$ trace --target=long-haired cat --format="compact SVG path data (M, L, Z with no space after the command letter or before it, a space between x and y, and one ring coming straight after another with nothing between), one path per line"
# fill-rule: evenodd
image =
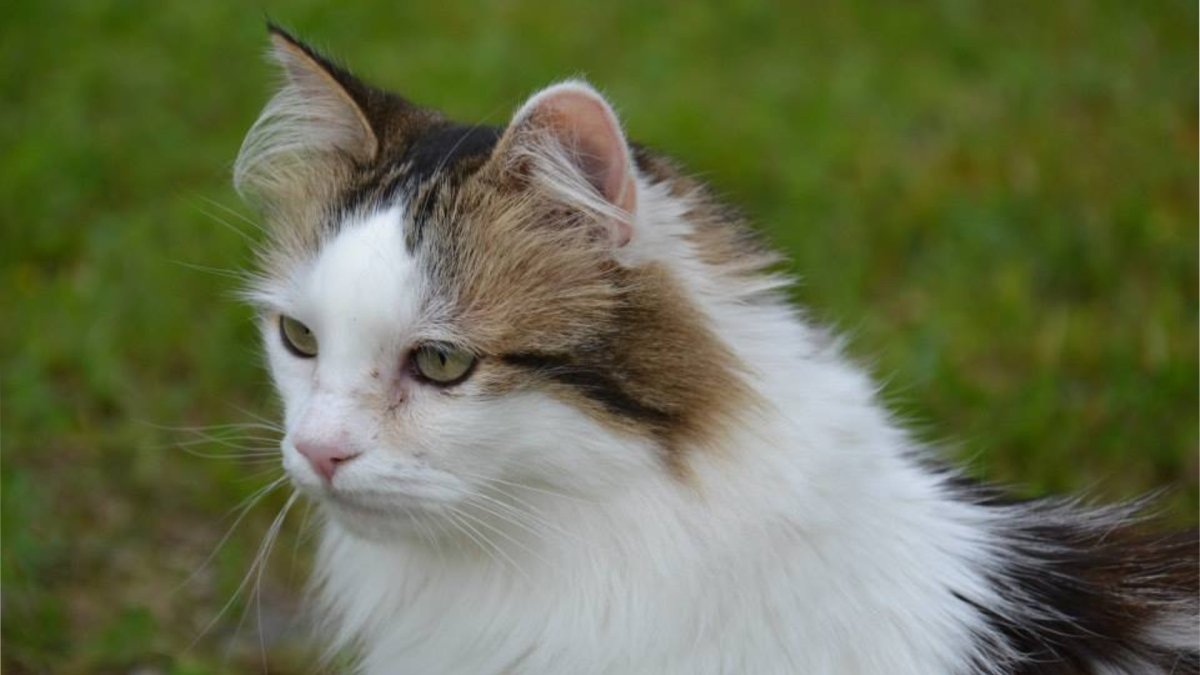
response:
M236 185L263 209L272 232L251 297L258 307L272 373L286 409L283 464L295 486L318 502L325 517L317 562L322 638L333 649L349 649L363 673L912 673L1197 673L1197 537L1144 534L1127 507L1085 509L1064 501L1017 501L935 463L877 400L875 384L840 353L839 342L787 304L772 254L704 187L668 159L628 142L609 103L584 81L551 85L522 104L506 127L468 126L366 84L279 29L271 28L272 52L287 77L247 137L235 167Z

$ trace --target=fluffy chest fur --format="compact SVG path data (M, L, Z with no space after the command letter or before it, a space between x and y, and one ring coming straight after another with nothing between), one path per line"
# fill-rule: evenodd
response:
M376 549L331 528L324 545L325 597L342 630L350 630L367 645L363 664L367 672L642 672L669 673L740 672L954 672L971 648L972 628L983 629L979 620L954 609L947 586L983 588L962 564L935 550L919 551L872 535L898 536L864 527L859 538L829 536L832 543L796 538L791 522L741 523L742 532L702 531L713 524L663 521L658 528L633 528L628 517L647 518L644 501L633 514L607 514L603 521L576 523L590 540L533 554L510 546L502 563L480 552ZM908 563L937 568L951 584L905 577L895 566Z
M289 78L248 137L235 171L239 186L262 206L274 228L251 299L262 308L264 340L285 409L284 465L298 490L319 502L325 519L316 579L322 635L332 649L350 650L365 673L1023 673L1197 672L1196 537L1143 535L1127 508L1084 510L1063 502L1014 502L941 466L890 419L868 377L841 355L838 342L787 304L770 254L728 210L662 156L629 145L607 101L583 82L557 85L532 96L503 130L463 126L364 83L278 30L273 51Z

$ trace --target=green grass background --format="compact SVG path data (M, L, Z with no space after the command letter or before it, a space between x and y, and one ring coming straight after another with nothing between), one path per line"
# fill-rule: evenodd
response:
M270 466L231 458L199 458L172 446L196 436L173 428L247 421L274 410L248 310L231 299L237 281L198 267L238 270L247 264L250 245L223 221L254 231L226 208L246 213L228 186L230 164L273 79L263 60L265 12L344 59L368 78L465 119L499 123L531 90L568 75L585 73L615 101L633 137L674 153L746 209L794 261L800 302L851 336L852 352L881 377L887 398L922 434L990 479L1014 482L1024 494L1081 490L1106 501L1166 487L1165 510L1176 525L1197 520L1197 11L1195 2L850 2L827 6L741 1L723 7L636 2L485 3L335 2L248 3L49 0L0 6L0 257L3 261L2 539L4 672L310 672L303 634L292 622L308 548L290 517L255 601L234 593L285 495L274 493L253 509L207 566L202 564L230 525L229 510L268 480ZM190 449L218 456L232 449L202 442Z

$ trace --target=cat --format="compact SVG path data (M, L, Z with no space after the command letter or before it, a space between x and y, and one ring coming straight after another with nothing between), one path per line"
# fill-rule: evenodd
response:
M870 378L843 355L840 341L789 305L774 254L707 188L665 157L628 141L608 101L583 80L564 81L535 93L503 128L460 124L366 83L276 26L270 26L271 52L285 80L249 132L234 167L235 185L271 223L259 272L247 295L260 311L263 343L285 412L282 464L297 489L317 502L324 517L314 580L320 637L331 651L350 651L362 673L1012 673L1196 673L1199 669L1197 535L1143 533L1135 505L1088 509L1066 500L1017 501L940 463L888 415Z

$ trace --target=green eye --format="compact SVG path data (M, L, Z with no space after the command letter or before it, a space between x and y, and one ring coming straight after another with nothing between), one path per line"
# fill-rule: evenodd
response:
M318 345L315 335L306 325L291 317L280 315L280 333L283 344L294 355L301 358L314 358L318 352Z
M419 377L432 383L445 386L455 384L465 379L471 372L476 362L474 355L467 351L447 346L426 345L415 350L412 356L412 362Z

